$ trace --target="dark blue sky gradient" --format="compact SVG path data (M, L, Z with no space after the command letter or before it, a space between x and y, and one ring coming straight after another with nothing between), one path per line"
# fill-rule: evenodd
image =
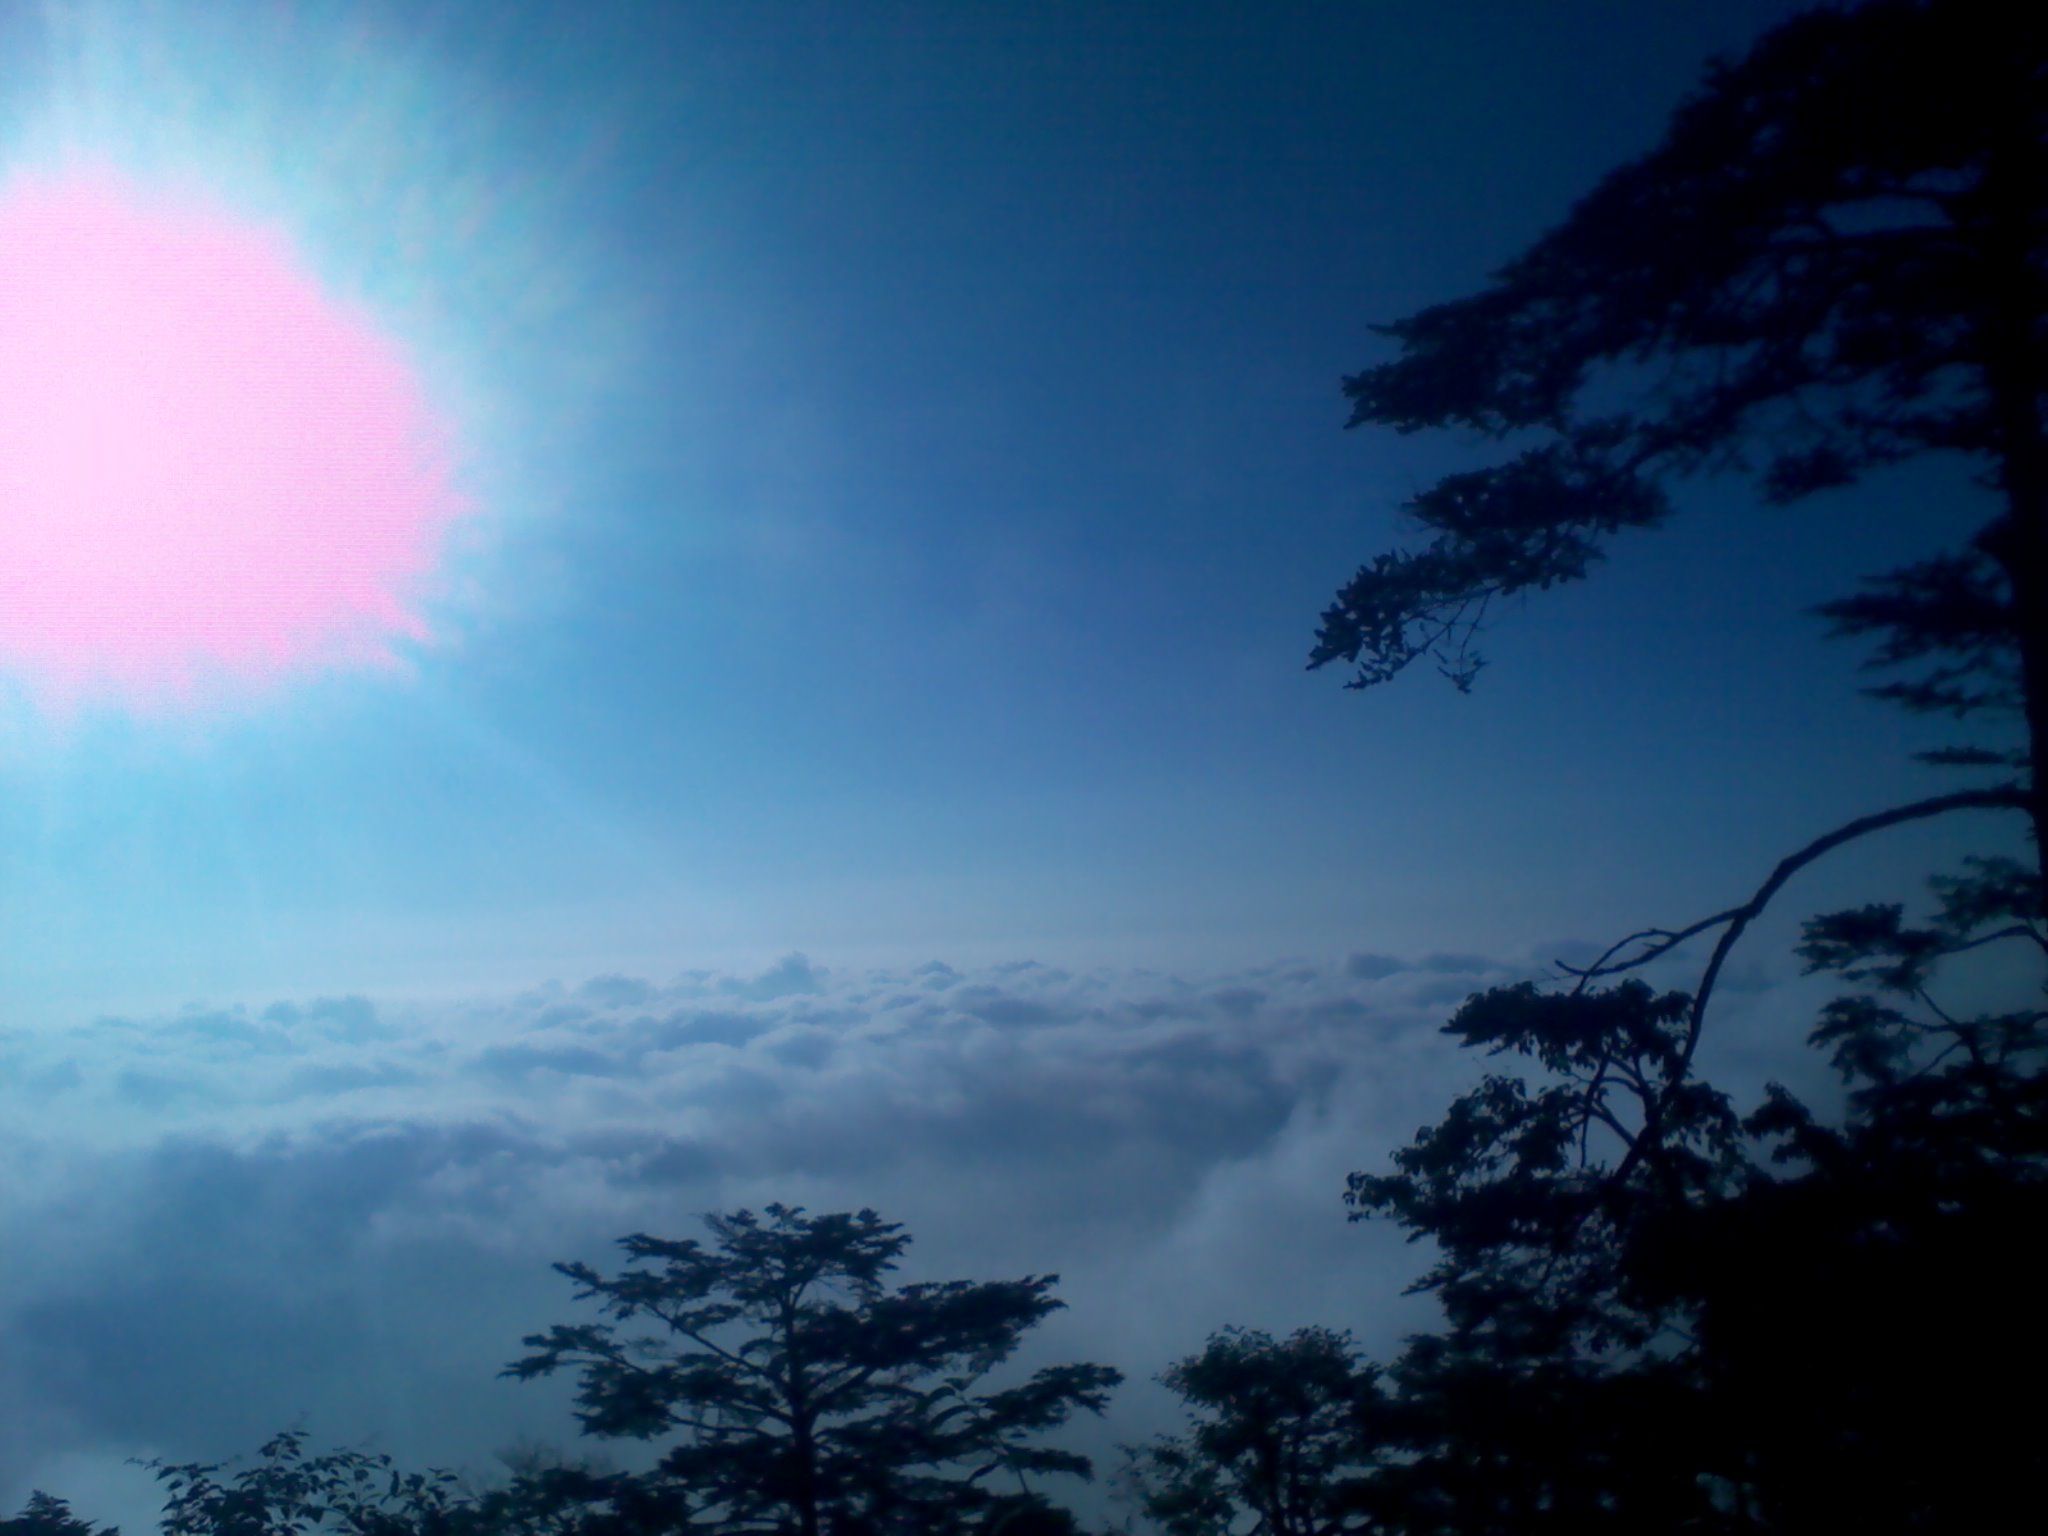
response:
M411 680L351 682L170 740L148 725L17 726L0 829L15 850L0 913L35 939L4 962L9 1006L71 1008L318 987L457 986L811 954L1056 956L1167 962L1467 943L1498 952L1680 915L1746 888L1789 841L1913 787L1908 725L1854 698L1850 651L1824 643L1803 608L1953 532L1966 493L1934 472L1793 512L1758 509L1742 484L1694 487L1671 530L1626 541L1595 581L1501 615L1479 691L1461 699L1425 675L1361 697L1301 668L1320 608L1356 563L1396 538L1399 501L1485 446L1344 431L1339 377L1384 355L1370 325L1467 290L1553 221L1605 169L1648 146L1709 55L1738 48L1788 6L1310 5L597 7L568 27L558 6L305 12L302 30L350 26L366 81L386 53L439 80L487 198L548 210L520 233L564 274L522 350L455 336L510 407L510 426L475 442L492 555L467 575L477 598ZM469 271L509 257L451 223L418 278L457 304Z

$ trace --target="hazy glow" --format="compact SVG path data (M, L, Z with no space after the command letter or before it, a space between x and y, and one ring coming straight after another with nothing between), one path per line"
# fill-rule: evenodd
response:
M0 188L0 664L46 695L108 696L143 704L188 698L218 681L262 684L314 669L388 662L393 640L425 633L415 605L459 501L447 481L443 440L405 356L362 315L326 296L281 237L192 202L172 202L109 174L21 177Z

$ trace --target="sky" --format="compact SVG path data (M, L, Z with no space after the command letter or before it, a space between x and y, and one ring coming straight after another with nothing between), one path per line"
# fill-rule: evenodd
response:
M679 4L65 4L0 11L0 553L0 1019L0 1248L0 1408L0 1505L39 1483L136 1522L136 1456L228 1455L301 1413L318 1433L473 1462L520 1434L560 1437L561 1399L491 1374L567 1301L547 1262L736 1203L874 1204L909 1222L935 1271L1063 1271L1070 1301L1044 1345L1112 1360L1137 1383L1103 1435L1133 1438L1165 1412L1148 1377L1222 1323L1349 1325L1382 1347L1417 1322L1399 1236L1344 1223L1341 1180L1427 1120L1463 1077L1432 1028L1465 991L1739 899L1798 841L1937 783L1906 760L1924 733L1857 695L1854 660L1805 610L1953 536L1963 482L1930 470L1790 511L1759 508L1740 484L1687 487L1670 528L1623 543L1595 580L1505 614L1469 697L1421 675L1361 696L1303 667L1320 608L1360 561L1400 538L1400 503L1483 446L1345 430L1340 378L1387 355L1372 326L1471 289L1656 132L1703 65L1795 9L1784 4ZM1723 1066L1760 1084L1805 993L1767 943L1731 999ZM1911 832L1811 887L1866 895L1939 848ZM99 385L140 359L162 412L139 437ZM160 328L106 325L115 290Z

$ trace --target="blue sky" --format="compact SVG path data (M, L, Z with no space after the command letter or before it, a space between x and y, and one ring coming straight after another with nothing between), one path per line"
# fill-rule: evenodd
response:
M0 1139L0 1236L19 1252L65 1208L64 1239L0 1282L0 1407L29 1415L0 1503L45 1476L122 1511L122 1456L225 1454L293 1413L461 1458L542 1419L475 1393L559 1297L545 1266L621 1231L741 1200L875 1201L928 1235L935 1263L1073 1274L1070 1346L1130 1349L1137 1382L1220 1323L1353 1322L1382 1345L1398 1333L1399 1243L1342 1223L1341 1179L1431 1114L1464 1073L1428 1034L1463 991L1652 921L1684 921L1743 896L1799 840L1936 782L1905 760L1925 734L1856 695L1853 661L1803 610L1952 536L1967 487L1938 469L1789 512L1758 509L1742 485L1690 486L1672 527L1622 545L1593 581L1503 616L1469 698L1423 675L1363 696L1302 668L1320 608L1359 562L1399 537L1398 504L1482 447L1345 431L1339 378L1382 356L1370 326L1470 289L1656 132L1710 54L1739 48L1789 5L1461 4L131 5L0 11L0 156L12 168L81 142L144 175L187 176L293 233L317 271L387 320L457 423L475 511L443 568L431 642L399 673L340 674L203 718L47 717L0 678L0 1051L13 1098ZM1758 1083L1804 994L1766 949L1730 990L1722 1064ZM1910 833L1804 888L1805 903L1886 895L1939 841ZM342 1299L286 1306L264 1278L330 1264ZM1283 1279L1244 1268L1245 1234L1313 1256ZM448 1286L492 1299L453 1331L431 1324ZM142 1314L168 1319L147 1366L120 1345Z
M1925 534L1909 505L1845 542L1826 508L1759 515L1733 490L1587 587L1505 620L1480 694L1458 700L1422 678L1362 699L1300 669L1317 611L1354 564L1391 540L1399 500L1474 446L1343 432L1337 378L1379 356L1369 325L1472 286L1616 159L1646 145L1707 54L1737 46L1781 7L1466 6L883 8L608 6L570 27L552 6L467 13L296 6L255 25L181 6L95 12L100 27L14 20L12 114L31 128L65 90L52 56L121 104L79 132L131 137L277 219L382 310L458 411L480 515L450 561L441 633L407 678L343 677L239 714L174 729L102 715L58 727L16 710L3 746L7 1004L16 1015L307 986L442 986L813 953L1188 955L1548 940L1564 912L1596 930L1675 890L1629 857L1643 842L1727 862L1697 887L1711 901L1866 772L1873 802L1894 787L1893 722L1853 701L1845 663L1799 610ZM149 134L151 93L176 115L178 149ZM1780 785L1784 817L1751 808L1758 777Z

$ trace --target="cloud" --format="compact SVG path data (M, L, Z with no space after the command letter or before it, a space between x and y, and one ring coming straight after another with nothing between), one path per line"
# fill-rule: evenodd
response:
M1380 981L1406 973L1421 972L1444 976L1478 977L1506 969L1498 960L1470 953L1437 952L1412 960L1371 952L1356 952L1347 957L1343 969L1345 975L1355 980Z
M1162 1426L1166 1403L1146 1381L1221 1324L1350 1326L1387 1348L1419 1315L1395 1299L1417 1262L1393 1231L1347 1225L1340 1199L1346 1171L1375 1163L1438 1111L1471 1071L1439 1033L1441 987L1500 966L1283 964L1214 977L1071 971L1038 964L831 971L795 954L752 977L690 972L665 983L625 976L443 1003L331 998L117 1020L0 1038L0 1241L12 1257L0 1277L0 1415L20 1427L0 1450L0 1504L46 1473L140 1453L208 1459L249 1450L266 1431L301 1419L325 1440L381 1444L409 1459L480 1467L514 1439L572 1440L565 1385L497 1381L523 1333L577 1314L553 1260L608 1260L610 1240L634 1229L688 1235L702 1212L781 1199L821 1209L871 1205L910 1227L914 1277L1060 1273L1066 1302L1034 1348L1116 1363L1134 1380L1109 1423L1089 1431L1099 1451Z
M601 1050L578 1045L529 1042L516 1042L510 1045L489 1047L478 1055L477 1064L483 1071L498 1076L519 1077L541 1072L602 1077L620 1075L630 1070L631 1064Z
M578 997L601 1006L614 1007L628 1007L643 1006L657 996L657 988L643 979L619 975L608 975L591 979L578 988Z
M728 978L720 983L721 989L743 997L764 1001L800 994L812 994L823 990L826 974L801 953L792 953L758 976L744 980Z

